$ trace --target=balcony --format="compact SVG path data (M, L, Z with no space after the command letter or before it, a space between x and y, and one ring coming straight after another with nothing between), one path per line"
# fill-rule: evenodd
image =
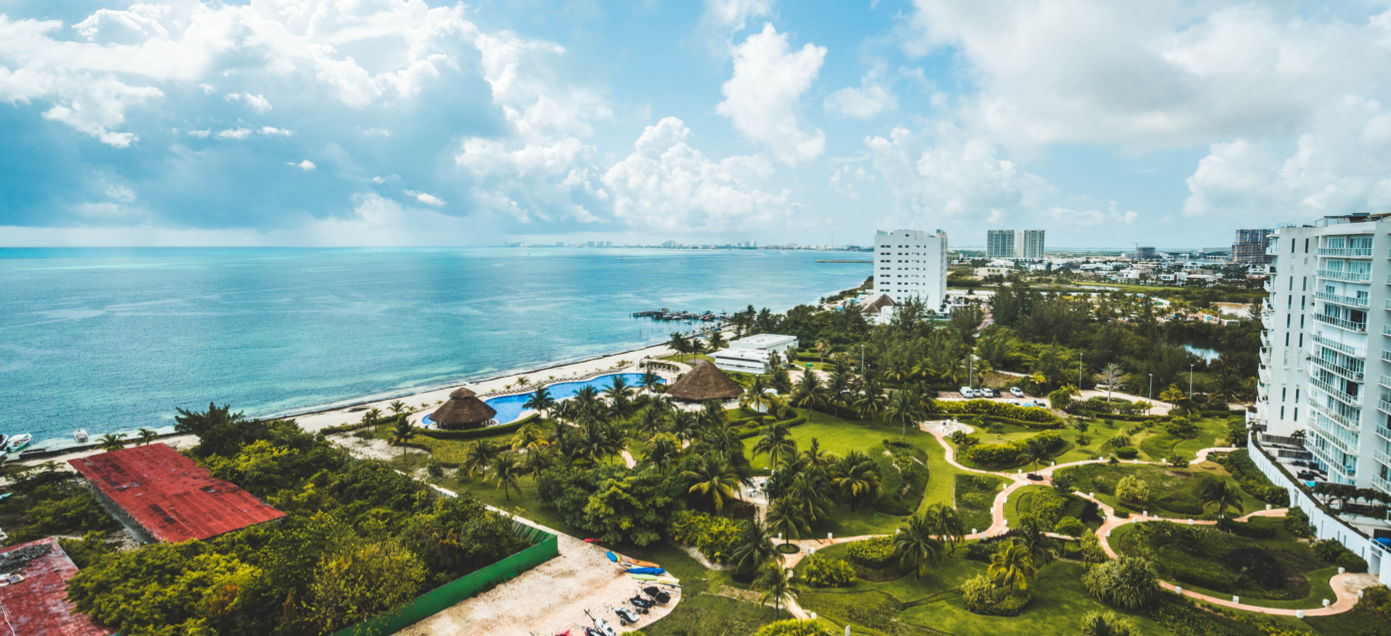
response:
M1268 293L1273 293L1272 282L1268 277L1263 284L1263 289Z
M1270 255L1278 255L1278 247L1273 245L1266 248L1265 254Z
M1336 362L1327 360L1317 356L1311 356L1310 361L1316 366L1321 367L1339 375L1349 380L1360 383L1364 381L1364 370L1353 367L1342 366Z
M1310 400L1309 405L1317 412L1323 415L1333 422L1350 430L1356 430L1360 428L1360 409L1353 407L1349 409L1355 411L1353 419L1324 404L1321 404L1314 400ZM1391 403L1381 400L1378 408L1386 408L1391 409Z
M1375 431L1378 436L1391 443L1391 428L1388 428L1385 423L1378 423L1375 427Z
M1372 248L1368 247L1345 247L1343 248L1317 248L1317 256L1353 258L1372 258Z
M1258 376L1263 385L1271 385L1269 367L1262 365L1258 367Z
M1312 386L1322 390L1341 402L1349 406L1356 408L1360 408L1361 404L1360 397L1350 395L1344 392L1339 388L1320 380L1316 377L1312 377L1308 380Z
M1274 329L1273 313L1263 312L1260 319L1264 329L1268 331Z
M1370 475L1373 488L1380 490L1381 492L1391 494L1391 483L1381 478L1377 472L1374 472Z
M1316 274L1318 278L1351 282L1370 282L1371 278L1370 272L1356 272L1325 270L1317 270Z
M1273 349L1273 345L1268 333L1263 331L1261 334L1262 349L1266 351Z
M1354 322L1344 319L1317 313L1310 313L1315 320L1343 329L1359 333L1366 333L1366 322Z
M1313 295L1320 300L1350 307L1369 307L1369 297L1364 297L1345 296L1323 292L1317 292Z
M1376 461L1381 463L1391 468L1391 456L1379 449L1374 449L1373 456Z
M1391 389L1391 376L1386 375L1382 374L1384 375L1380 375L1379 382L1380 386L1385 387L1383 388Z
M1317 334L1311 334L1311 341L1315 344L1324 346L1334 350L1351 356L1366 359L1366 349L1359 349L1355 347L1326 338Z

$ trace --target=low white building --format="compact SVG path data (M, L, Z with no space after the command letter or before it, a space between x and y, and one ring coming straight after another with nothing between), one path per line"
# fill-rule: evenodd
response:
M716 367L723 371L762 375L769 372L769 356L797 347L797 338L793 336L770 334L758 334L731 341L728 348L716 352L712 355Z

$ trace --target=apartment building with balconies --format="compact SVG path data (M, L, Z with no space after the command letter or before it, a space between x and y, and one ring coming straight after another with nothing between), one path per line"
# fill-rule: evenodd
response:
M1270 435L1289 436L1299 430L1305 431L1305 446L1330 481L1391 492L1391 390L1391 216L1355 215L1322 218L1311 226L1279 228L1272 236L1269 251L1274 257L1274 272L1266 287L1270 294L1262 306L1263 328L1258 401L1254 418Z
M945 312L947 299L946 289L948 240L946 233L940 230L934 233L901 229L890 232L878 231L875 237L875 270L874 281L875 295L886 295L899 305L914 297L919 300L931 311Z

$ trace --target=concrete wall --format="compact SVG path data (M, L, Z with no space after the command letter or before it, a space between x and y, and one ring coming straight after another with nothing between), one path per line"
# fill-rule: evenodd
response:
M1307 514L1319 540L1335 539L1367 561L1369 572L1377 576L1384 583L1391 580L1391 554L1368 538L1336 517L1321 510L1316 503L1283 472L1268 457L1256 444L1253 435L1248 445L1250 458L1268 479L1287 490L1292 506L1297 506Z

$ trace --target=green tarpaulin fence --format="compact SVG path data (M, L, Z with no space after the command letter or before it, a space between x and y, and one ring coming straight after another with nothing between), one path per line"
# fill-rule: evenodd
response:
M383 636L392 634L493 586L511 579L559 555L557 536L518 522L512 530L534 545L528 548L419 596L402 607L337 632L332 636Z

